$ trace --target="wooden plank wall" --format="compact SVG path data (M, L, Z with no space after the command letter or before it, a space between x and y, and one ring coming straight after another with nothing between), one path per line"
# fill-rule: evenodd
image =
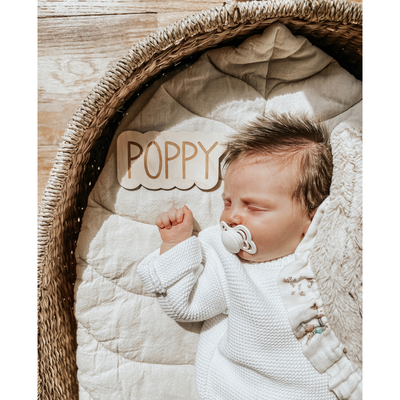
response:
M187 1L183 0L38 0L38 202L40 202L60 141L70 119L83 100L113 63L121 58L137 41L175 21L197 12L222 5L224 0ZM352 0L358 2L363 0Z

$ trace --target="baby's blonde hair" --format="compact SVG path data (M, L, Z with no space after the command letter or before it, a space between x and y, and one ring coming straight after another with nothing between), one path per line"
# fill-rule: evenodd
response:
M238 134L232 136L228 145L228 152L224 162L224 167L228 167L250 156L263 156L272 157L284 163L288 162L297 166L298 178L292 197L300 201L309 215L318 207L329 194L332 176L333 166L331 147L329 141L329 135L324 126L317 122L313 122L305 116L295 116L288 114L271 113L267 116L260 116L254 121L239 129Z

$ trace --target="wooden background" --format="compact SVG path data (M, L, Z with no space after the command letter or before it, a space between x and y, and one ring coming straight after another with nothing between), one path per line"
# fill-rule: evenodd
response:
M175 0L38 0L38 202L40 202L62 136L73 114L107 70L127 52L137 41L175 21L197 12L222 5L224 0L209 0L197 1ZM363 0L352 0L359 3Z

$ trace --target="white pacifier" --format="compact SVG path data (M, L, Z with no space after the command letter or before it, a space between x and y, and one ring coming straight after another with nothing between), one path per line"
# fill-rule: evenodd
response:
M221 238L223 244L228 251L235 254L242 250L250 254L256 253L257 249L256 245L252 240L252 236L250 232L246 227L242 225L238 225L233 228L229 227L225 222L221 221L220 225L222 229Z

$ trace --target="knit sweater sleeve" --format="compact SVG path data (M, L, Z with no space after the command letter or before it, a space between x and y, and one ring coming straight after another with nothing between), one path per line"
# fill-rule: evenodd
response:
M140 264L137 271L147 291L157 294L158 301L166 313L172 318L178 321L202 321L227 311L226 291L227 285L220 260L209 244L196 237L192 236L161 255L158 250L146 257Z

